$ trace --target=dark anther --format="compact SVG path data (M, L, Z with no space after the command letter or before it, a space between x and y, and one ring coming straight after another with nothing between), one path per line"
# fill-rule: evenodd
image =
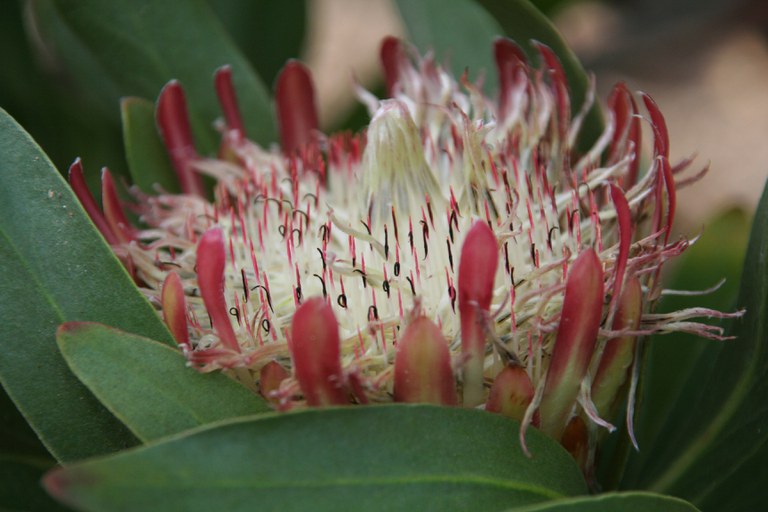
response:
M558 230L560 229L556 226L554 226L549 230L548 235L548 245L551 250L552 248L552 234L554 230Z
M399 240L398 227L395 213L394 206L391 211L391 214L394 228L394 232L396 243L399 243Z
M265 318L265 319L262 320L261 325L262 329L266 332L268 335L271 329L271 324L269 320Z
M569 231L573 233L573 229L574 215L578 213L578 210L574 210L569 216Z
M396 277L400 275L400 264L399 262L395 262L394 267L394 274Z
M508 242L505 242L504 246L505 262L505 266L507 273L510 273L510 267L508 249Z
M301 303L302 297L302 293L301 286L297 286L295 289L297 299L299 303Z
M456 291L454 286L449 285L448 289L448 293L451 300L451 305L453 313L455 314L455 305L457 297L456 296Z
M271 296L269 291L265 286L261 285L256 285L250 289L253 290L251 291L258 289L256 288L261 288L265 291L268 305L270 309L274 314L274 310L272 306L271 300Z
M362 220L360 222L364 225L369 236L370 235L372 234L370 227L367 223Z
M416 296L414 283L410 276L409 276L405 278L409 283L411 288L412 294L412 295Z
M367 280L365 272L359 269L354 269L354 272L358 272L361 276L364 287L365 289L367 286Z
M283 225L279 225L278 227L278 231L280 235L284 238L285 238L286 232L286 227Z
M384 280L382 284L383 289L387 295L388 299L390 296L390 285L388 280Z
M240 314L239 310L235 307L231 307L229 310L229 314L237 319L238 323L239 325L240 323Z
M452 255L451 244L449 239L446 239L446 245L448 250L448 254L450 267L452 272L454 271L453 257Z
M374 305L373 305L369 307L368 312L368 320L371 321L378 320L378 311L376 306Z
M342 308L346 309L347 307L347 300L346 295L342 293L337 298L337 304Z
M312 274L316 277L321 281L322 287L323 298L327 297L326 285L325 284L324 280L321 276L317 274Z
M244 298L245 296L245 301L247 302L249 294L248 291L245 270L241 268L241 277L243 288L243 289L245 293Z
M536 257L535 244L534 242L531 246L530 253L531 259L534 266L536 266Z
M389 253L388 232L386 226L384 228L384 245L385 261L388 261Z
M410 248L412 252L413 251L414 245L414 241L413 234L412 230L409 230L408 236Z
M300 229L296 228L295 227L292 231L292 237L294 233L298 233L299 237L299 245L303 244L302 243L302 234Z
M322 224L319 229L319 231L321 234L321 240L326 241L328 234L328 228L326 224Z
M323 268L323 270L326 270L326 262L324 257L323 252L320 248L316 248L316 249L320 256L322 262Z

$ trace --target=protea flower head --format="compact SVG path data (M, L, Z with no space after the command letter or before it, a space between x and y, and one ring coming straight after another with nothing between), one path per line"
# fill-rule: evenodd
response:
M224 115L220 158L199 156L193 143L181 84L172 81L160 92L156 121L183 190L181 194L132 192L139 225L130 225L108 170L103 173L103 211L84 187L79 160L71 169L71 184L92 219L145 294L157 305L191 366L203 372L223 370L264 395L278 408L398 401L484 407L522 420L523 430L533 424L583 456L584 435L607 426L620 389L633 391L638 337L660 332L686 331L721 340L722 331L691 319L725 314L699 308L666 315L653 314L653 304L663 292L659 280L661 265L685 251L690 241L671 237L677 188L696 178L680 177L691 161L671 165L667 130L660 110L648 95L634 96L620 83L609 96L605 131L585 154L574 146L593 95L582 105L570 105L565 74L552 50L536 44L541 64L535 67L512 41L499 39L494 48L500 83L498 97L487 97L476 84L454 79L430 56L422 57L392 37L381 46L389 98L379 99L358 87L358 95L370 110L371 122L362 133L323 135L319 130L310 74L300 62L289 62L277 80L275 94L281 144L267 149L247 140L228 68L217 71L215 84ZM651 127L651 158L643 165L642 124ZM212 178L216 185L207 193L202 176Z

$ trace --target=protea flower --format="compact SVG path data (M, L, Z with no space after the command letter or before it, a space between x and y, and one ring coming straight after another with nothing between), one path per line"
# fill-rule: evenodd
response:
M172 81L162 90L157 105L157 124L179 178L183 194L132 192L139 225L130 225L108 170L103 171L103 211L99 210L84 185L79 161L72 165L70 182L92 219L145 294L157 305L190 365L200 371L222 370L270 400L278 408L398 401L484 407L522 420L521 439L531 423L580 454L599 424L607 428L620 390L630 390L630 432L638 337L660 332L685 331L716 339L724 337L720 329L691 320L695 317L728 315L700 308L655 315L652 307L663 291L659 279L662 264L682 253L691 242L671 237L678 187L696 178L679 178L691 161L670 165L668 133L661 113L650 96L640 95L648 114L641 114L636 97L621 83L610 94L605 132L584 155L574 149L583 117L592 105L592 94L573 116L564 73L553 51L539 43L540 66L534 67L511 40L497 40L494 48L500 83L498 98L489 98L463 77L458 83L429 56L421 58L397 39L387 39L381 49L390 98L381 100L357 88L372 117L365 132L325 135L319 132L311 78L301 63L288 63L277 80L275 92L281 147L262 148L246 139L227 67L216 72L216 89L224 112L220 158L203 158L194 148L181 84ZM642 165L642 124L652 127L652 158ZM215 180L212 192L205 191L203 175Z

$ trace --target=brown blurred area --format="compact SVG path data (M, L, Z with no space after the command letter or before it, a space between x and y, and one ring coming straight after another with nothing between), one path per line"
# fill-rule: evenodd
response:
M680 192L677 229L689 232L699 230L712 215L734 206L753 211L768 175L768 2L764 0L620 0L599 2L587 0L560 2L553 15L556 25L587 68L596 74L599 97L603 102L614 82L624 80L632 90L644 90L660 104L669 125L673 162L696 154L693 172L710 163L711 170L704 179ZM364 84L374 84L378 78L378 45L382 37L389 34L405 36L405 29L391 0L315 0L310 3L310 31L306 58L316 77L322 123L327 127L340 119L333 114L343 113L355 103L351 82L352 73Z

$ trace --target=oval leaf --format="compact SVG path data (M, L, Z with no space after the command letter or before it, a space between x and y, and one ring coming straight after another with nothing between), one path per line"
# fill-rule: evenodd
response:
M0 110L0 280L5 298L0 305L0 382L49 450L60 460L67 461L110 452L135 444L137 440L90 393L70 372L55 346L55 330L60 323L70 320L90 320L104 322L128 331L139 332L173 344L169 333L149 304L136 289L128 275L86 216L67 185L37 145L4 111Z
M180 187L166 150L156 128L155 119L155 104L142 98L132 97L122 98L120 104L125 152L131 178L133 183L146 193L157 193L156 185L161 187L164 191L174 193L180 192Z
M261 418L236 420L110 457L90 461L51 472L44 481L48 491L63 501L86 510L134 511L153 509L197 511L218 510L345 510L349 511L408 510L503 510L512 506L586 493L586 486L572 458L559 445L538 432L529 432L528 443L534 458L524 456L517 439L519 423L481 411L426 406L389 405L301 411Z
M272 411L261 397L221 373L202 374L186 366L186 358L177 350L150 339L126 333L100 324L80 322L62 324L57 333L57 340L60 349L71 370L105 406L141 440L145 442L219 420Z
M95 0L42 0L32 4L42 24L41 29L47 36L49 27L66 26L76 43L56 39L57 31L50 31L61 57L72 70L77 70L82 60L82 47L89 52L89 61L93 62L89 80L80 84L96 96L102 96L116 104L120 95L154 98L166 82L175 78L183 84L188 97L193 130L202 153L211 153L216 150L219 139L211 128L212 122L221 115L214 92L212 73L221 66L229 63L233 70L233 78L249 136L258 142L267 143L275 139L270 100L266 89L204 1L200 0L172 0L159 2L151 0L122 0L106 2ZM100 88L103 82L115 85L107 89Z
M646 512L650 511L659 512L695 512L699 510L691 504L680 499L651 493L639 492L627 492L625 493L608 493L595 496L571 498L530 506L511 509L507 512L613 512L617 511L626 512Z

